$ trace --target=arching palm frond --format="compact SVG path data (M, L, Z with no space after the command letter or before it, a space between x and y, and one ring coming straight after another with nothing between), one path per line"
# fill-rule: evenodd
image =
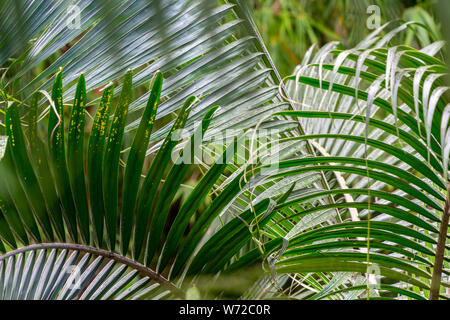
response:
M446 298L448 269L447 232L449 212L449 112L444 63L437 55L443 43L437 42L421 50L389 42L398 33L417 26L410 22L385 33L386 24L352 50L342 50L333 42L316 51L312 48L284 86L244 2L236 1L213 3L199 0L173 1L110 1L107 6L95 0L66 1L20 1L6 3L0 10L0 65L4 67L1 88L4 127L0 132L0 252L0 295L4 298L118 299L123 298L184 298L184 289L206 280L211 285L254 266L265 273L239 290L239 298L351 299L356 298ZM205 170L179 207L175 205L181 185L195 169ZM57 271L67 264L73 265L81 276L80 286L72 287L75 274ZM67 22L79 8L80 28L69 28ZM86 118L86 107L98 106L93 120ZM276 153L259 153L267 147L277 145ZM141 90L151 80L151 89Z
M392 292L386 296L405 295L416 299L418 291L423 297L436 296L440 289L442 265L443 286L449 286L445 279L449 275L447 235L449 208L448 190L449 180L449 114L447 88L443 80L446 70L442 61L434 57L442 46L440 42L420 50L405 46L388 46L389 40L409 25L404 25L382 37L379 29L355 49L341 50L333 43L319 50L315 56L309 55L288 80L288 89L297 110L279 112L274 115L297 117L303 125L306 135L286 139L283 141L311 141L317 152L317 156L308 156L280 162L280 172L275 176L284 177L312 172L326 171L331 190L305 189L291 195L280 208L296 203L303 207L294 216L303 218L296 226L283 234L285 243L275 237L266 244L276 250L282 249L273 268L280 273L296 273L299 284L290 282L308 297L337 297L346 292L370 293L364 285L356 286L351 273L376 273L381 282L372 293ZM343 288L336 287L335 294L328 288L316 288L307 279L322 282L324 275L316 272L347 272ZM317 224L309 225L309 231L301 225L317 218ZM274 224L279 226L293 217L287 216ZM341 221L332 220L337 216L330 214L338 209ZM326 202L325 196L333 195L335 203ZM343 276L339 273L326 280L325 284L332 279ZM327 215L328 219L320 220L320 215Z

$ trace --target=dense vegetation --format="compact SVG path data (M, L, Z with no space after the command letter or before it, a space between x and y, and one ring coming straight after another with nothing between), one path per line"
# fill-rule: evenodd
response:
M65 0L45 1L20 0L0 4L0 253L0 299L180 299L210 298L275 299L448 299L449 278L448 229L450 213L449 185L450 117L445 44L439 20L434 14L434 2L392 1L393 6L375 0L382 10L382 25L367 31L365 21L340 21L347 13L352 1L220 1L186 0L74 1ZM365 12L370 2L359 1L356 7ZM392 17L387 14L391 8L399 8Z

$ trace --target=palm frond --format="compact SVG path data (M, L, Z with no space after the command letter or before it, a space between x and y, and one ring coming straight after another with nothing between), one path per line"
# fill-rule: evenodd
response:
M12 251L0 259L0 300L103 300L112 299L116 300L159 299L165 299L173 297L184 297L183 293L169 281L150 269L134 261L107 251L81 245L57 243L50 243L30 246Z
M440 223L448 224L448 164L449 150L446 88L440 75L446 71L443 62L433 57L442 45L437 43L420 51L403 45L387 47L388 40L407 27L408 23L382 37L379 30L354 49L343 51L331 45L319 50L316 56L307 58L296 70L296 74L288 78L288 87L296 110L279 112L273 115L297 117L305 128L305 136L284 139L289 141L310 140L320 155L315 157L305 156L299 158L280 162L280 172L274 176L280 178L308 172L325 171L332 190L311 190L293 194L282 206L298 203L308 205L330 194L334 195L335 203L318 203L312 207L305 207L294 215L277 220L276 225L295 216L305 217L334 209L339 210L342 223L337 222L289 237L289 244L274 267L281 273L351 272L366 273L368 267L375 265L386 281L397 283L396 287L409 290L417 287L425 296L429 295L433 270L437 268L437 244L446 242L446 227L440 229ZM273 238L272 246L280 248L280 240ZM399 290L384 286L384 289L399 294ZM445 266L448 264L448 255L444 255ZM444 268L443 273L448 275L448 270Z

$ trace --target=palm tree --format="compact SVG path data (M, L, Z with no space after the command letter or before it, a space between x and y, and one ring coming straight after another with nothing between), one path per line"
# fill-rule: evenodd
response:
M317 50L312 46L292 76L281 79L244 1L205 2L200 0L132 1L76 1L20 1L2 3L0 10L3 122L0 194L0 299L171 299L198 296L202 298L389 299L395 298L430 299L446 298L448 267L447 229L450 212L448 195L449 113L445 82L446 67L437 56L444 44L438 41L420 50L404 45L390 46L392 38L405 31L424 28L413 23L382 25L352 50L344 50L336 43L330 43ZM198 170L203 173L181 203L177 199L187 177ZM239 287L228 289L237 276L241 281ZM94 117L88 111L98 104ZM276 153L266 151L276 145ZM150 80L150 90L143 89Z

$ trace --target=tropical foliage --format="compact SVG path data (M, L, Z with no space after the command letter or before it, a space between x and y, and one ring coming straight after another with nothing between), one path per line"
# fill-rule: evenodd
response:
M442 41L433 41L433 30L421 23L385 23L349 50L336 41L308 49L292 75L282 79L263 42L245 1L166 0L162 1L75 1L42 1L23 0L3 3L0 9L0 49L2 109L0 180L0 273L0 299L146 299L223 298L263 299L274 298L313 299L447 299L449 264L447 231L450 213L449 187L450 112ZM410 34L427 35L427 42L405 43L397 38ZM80 29L71 25L74 12L80 14Z
M338 41L343 44L345 48L352 48L369 35L376 26L372 25L378 19L381 24L391 21L413 21L424 24L428 29L415 30L411 29L397 36L391 43L402 44L413 46L425 46L442 37L439 25L434 17L433 1L409 0L333 0L329 1L301 0L296 1L286 0L252 0L255 22L262 36L266 41L267 47L279 70L282 75L290 75L296 65L300 64L302 58L306 53L309 47L314 44L321 46L331 41Z

